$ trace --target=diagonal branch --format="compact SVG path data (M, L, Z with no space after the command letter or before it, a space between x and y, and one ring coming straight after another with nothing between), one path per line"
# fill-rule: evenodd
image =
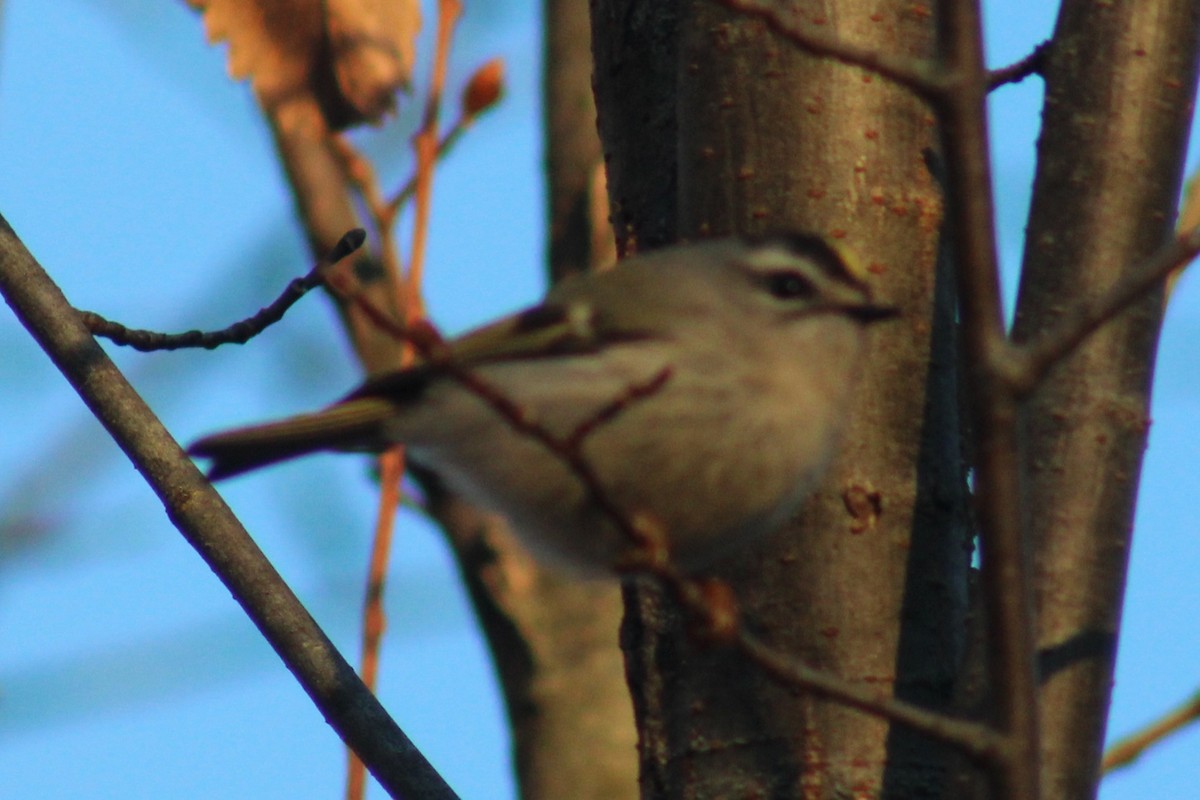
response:
M999 360L1005 378L1013 391L1023 395L1035 389L1048 371L1063 358L1072 352L1087 337L1158 285L1176 270L1186 265L1200 253L1200 225L1173 239L1127 273L1125 277L1100 297L1079 303L1071 314L1050 331L1023 344L1010 347L1007 355Z
M873 692L869 688L851 683L834 674L816 669L776 651L742 627L735 640L735 646L772 679L785 686L800 687L814 694L827 697L855 709L900 723L940 741L953 745L972 759L981 763L1002 764L1012 758L1010 739L981 723L954 717Z
M788 687L806 690L870 714L893 720L960 749L972 759L1005 766L1014 760L1013 739L981 723L955 718L905 701L887 697L775 651L743 627L735 605L727 592L686 576L673 565L656 520L635 510L621 508L609 495L600 478L581 450L586 437L629 407L661 390L673 373L669 365L643 383L630 385L563 438L544 427L515 401L473 371L458 364L446 354L445 345L432 329L423 326L405 327L371 304L369 298L340 280L329 287L346 301L357 304L367 317L389 335L412 345L425 358L436 359L447 375L489 405L513 430L538 442L570 469L583 485L591 501L631 543L631 555L615 568L626 576L650 576L667 588L694 620L696 634L736 648L774 680Z
M989 73L988 80L989 89L996 89L1008 83L1017 83L1034 74L1040 74L1044 68L1049 51L1053 43L1052 39L1043 42L1036 46L1030 54L1022 59L1008 66L993 70Z
M869 47L865 47L816 31L816 25L803 23L794 9L785 15L780 3L770 4L748 0L720 0L724 5L734 11L761 18L772 29L812 55L828 57L845 64L862 68L907 88L924 97L932 97L945 91L948 85L946 73L927 60L896 56Z
M1143 755L1145 751L1170 735L1200 720L1200 690L1176 708L1139 731L1116 743L1104 754L1102 768L1105 773L1130 765Z
M365 240L365 232L359 227L346 233L328 254L304 277L292 280L277 299L251 316L217 331L207 332L196 330L175 334L169 334L143 329L131 329L91 311L78 311L83 323L93 335L107 339L120 346L128 346L142 352L166 351L189 348L213 349L224 344L243 344L280 320L291 307L310 291L323 283L325 271L360 248Z
M156 492L174 524L228 588L340 736L359 753L377 779L393 797L456 798L455 794L389 716L331 643L221 499L87 331L76 311L0 216L0 293Z

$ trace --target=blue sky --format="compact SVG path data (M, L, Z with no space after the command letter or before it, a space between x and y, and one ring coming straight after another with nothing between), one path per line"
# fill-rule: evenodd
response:
M152 494L10 314L0 310L0 411L8 422L0 446L0 797L336 797L345 771L341 745L217 581L168 523ZM267 132L246 88L226 79L223 49L205 45L198 20L183 4L108 0L8 0L0 49L0 209L75 304L139 326L170 330L219 327L260 307L308 264ZM538 298L543 288L537 20L528 3L468 5L451 85L493 54L508 61L508 95L440 168L435 191L428 296L432 317L451 333ZM1200 493L1200 439L1190 427L1200 410L1200 390L1189 345L1200 339L1199 289L1185 276L1169 310L1159 361L1152 434L1144 473L1111 731L1126 732L1183 698L1197 686L1200 636L1189 615L1200 603L1195 573L1200 550L1188 499ZM447 554L437 535L410 515L402 521L390 587L381 697L396 719L465 798L512 797L503 713L489 665ZM115 360L182 441L229 424L306 409L336 397L359 377L332 311L315 297L249 347L167 355L113 351ZM374 503L362 460L322 455L221 487L251 532L345 653L356 653L359 596ZM1040 95L1038 81L999 92L993 110L1002 253L1010 271L1020 253ZM1104 785L1104 800L1191 794L1200 762L1200 731L1184 733ZM1052 20L992 4L991 61L1007 64L1048 35ZM407 169L406 132L376 134L372 148L393 184Z

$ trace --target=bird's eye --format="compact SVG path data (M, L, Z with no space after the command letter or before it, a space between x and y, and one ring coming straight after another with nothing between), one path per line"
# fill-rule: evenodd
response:
M773 296L779 299L805 299L813 297L816 292L815 286L806 276L794 271L779 271L768 276L767 283L768 289Z

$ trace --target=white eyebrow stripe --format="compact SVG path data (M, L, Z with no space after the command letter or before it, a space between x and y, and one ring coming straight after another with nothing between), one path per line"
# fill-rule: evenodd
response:
M743 259L745 264L756 270L786 269L807 272L814 272L814 262L810 259L800 256L782 244L773 244L752 249Z

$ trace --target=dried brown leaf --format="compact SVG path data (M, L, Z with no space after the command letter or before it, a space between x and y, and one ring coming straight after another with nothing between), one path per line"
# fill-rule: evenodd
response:
M203 14L208 41L229 43L229 72L234 79L249 78L262 106L287 121L310 118L314 108L329 128L336 130L361 121L377 121L393 107L394 93L408 85L415 56L415 37L421 25L418 0L186 0Z

